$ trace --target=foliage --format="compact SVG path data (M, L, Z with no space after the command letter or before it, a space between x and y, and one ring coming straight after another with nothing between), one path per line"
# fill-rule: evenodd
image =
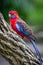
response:
M8 21L9 19L8 14L9 10L13 10L12 9L17 11L18 12L20 17L25 20L28 24L35 25L36 27L36 25L41 29L39 30L43 30L43 0L0 0L0 10L4 15L5 19Z

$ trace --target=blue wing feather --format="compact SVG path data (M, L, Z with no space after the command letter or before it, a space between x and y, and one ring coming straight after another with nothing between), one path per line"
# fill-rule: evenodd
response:
M32 35L24 28L24 26L18 22L16 25L16 27L18 31L23 33L24 35L28 36Z
M23 25L21 24L23 23L17 22L16 25L17 30L22 33L26 36L31 38L31 39L35 41L35 40L31 33L25 29Z

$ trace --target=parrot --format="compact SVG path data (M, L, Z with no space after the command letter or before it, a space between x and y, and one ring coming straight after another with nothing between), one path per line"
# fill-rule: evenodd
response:
M26 24L26 22L20 18L20 17L17 11L11 10L8 12L10 19L10 24L13 30L19 35L24 38L25 37L30 41L33 46L35 50L36 54L37 57L40 62L41 65L42 63L42 59L39 51L36 44L35 43L35 38L34 34L32 30L29 26L30 25Z

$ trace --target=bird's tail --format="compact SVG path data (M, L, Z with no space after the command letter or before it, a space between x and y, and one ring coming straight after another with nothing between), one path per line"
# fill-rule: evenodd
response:
M35 40L30 39L30 41L32 44L36 52L37 57L41 64L42 64L42 59L39 51L34 41Z

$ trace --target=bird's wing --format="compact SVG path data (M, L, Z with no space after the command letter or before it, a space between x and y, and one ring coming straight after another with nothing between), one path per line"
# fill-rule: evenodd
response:
M27 36L31 34L30 30L28 29L27 24L22 20L20 19L16 21L16 26L17 30L21 32Z
M16 23L20 23L24 29L30 33L31 34L33 34L33 32L31 28L21 19L20 19L16 21L18 22Z
M33 34L32 36L33 33L29 26L22 20L20 19L16 21L16 27L18 31L23 33L25 36L29 36L29 37L33 38Z

